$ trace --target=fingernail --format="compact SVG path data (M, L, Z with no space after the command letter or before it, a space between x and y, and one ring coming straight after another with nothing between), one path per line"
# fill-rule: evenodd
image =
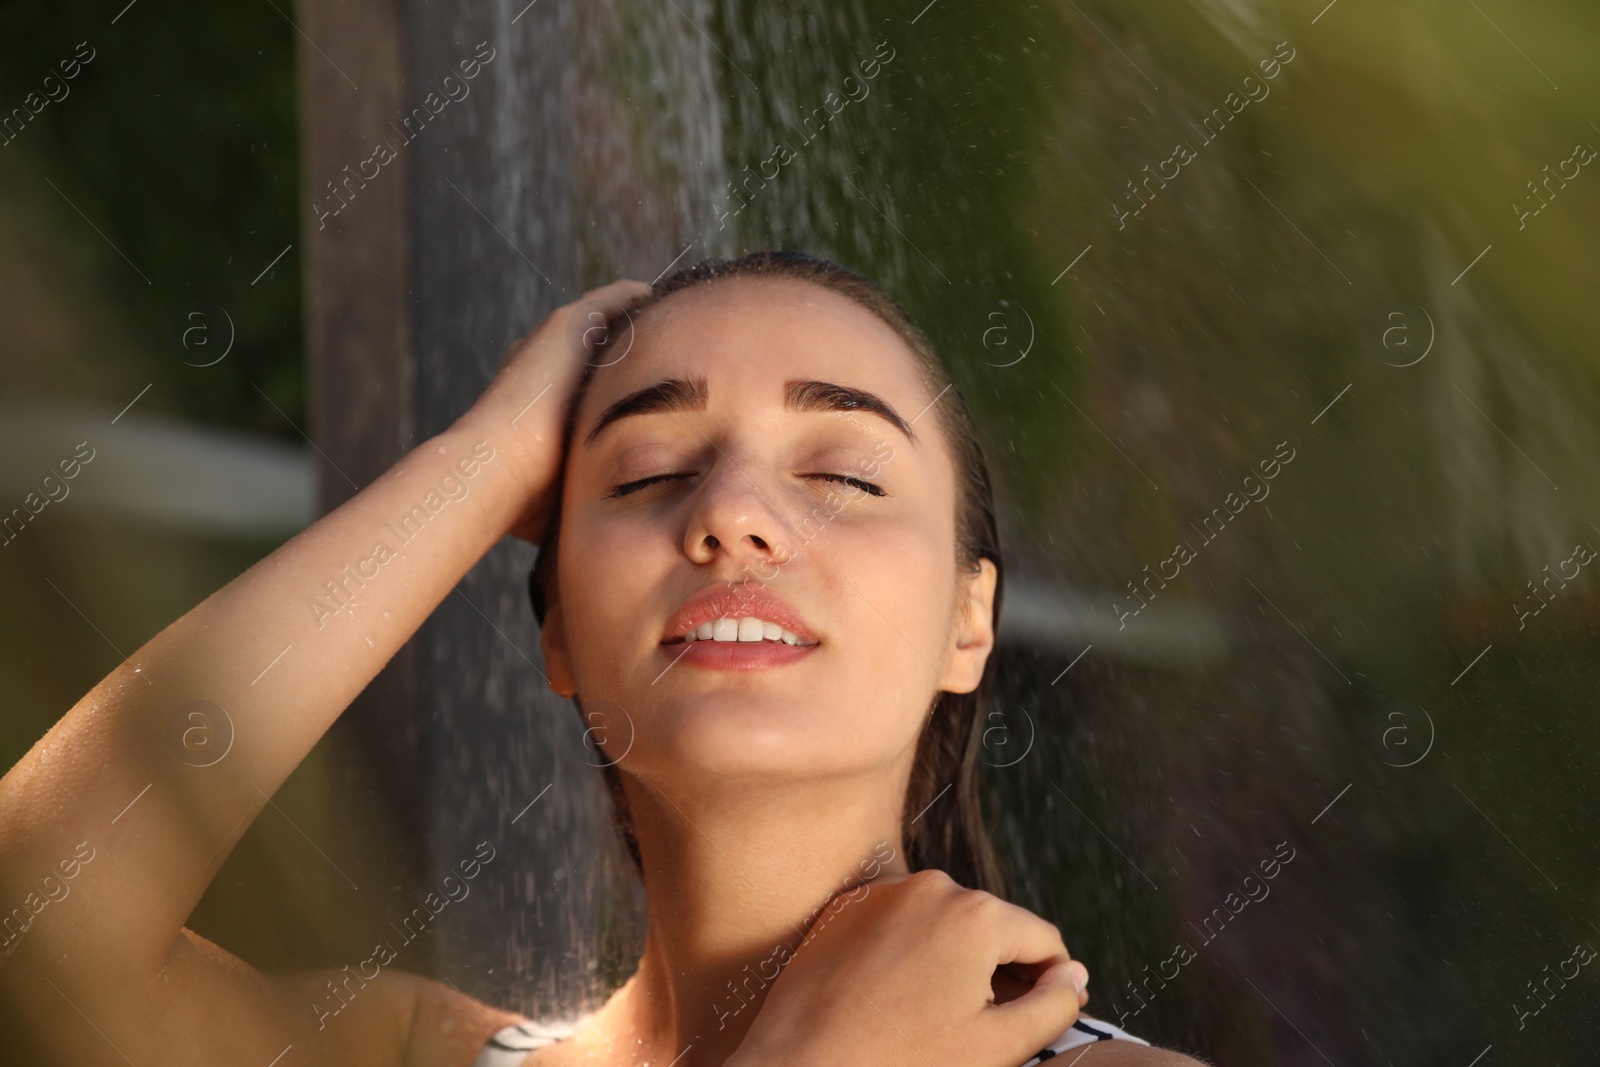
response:
M1087 985L1089 977L1086 968L1081 964L1075 961L1069 967L1075 991L1082 994Z

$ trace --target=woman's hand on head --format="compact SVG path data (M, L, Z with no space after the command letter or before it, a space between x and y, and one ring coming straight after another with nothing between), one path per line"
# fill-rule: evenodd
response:
M778 976L730 1065L827 1065L863 1062L925 1066L928 1062L976 1067L1017 1067L1070 1028L1086 1000L1087 969L1071 959L1056 927L1036 915L987 893L962 888L941 871L924 871L909 875L886 875L832 901ZM1010 990L997 997L996 969L1003 967L1013 975Z
M554 503L554 488L562 468L561 437L567 412L587 364L605 366L625 358L626 353L612 350L618 339L606 336L605 323L651 292L650 284L626 278L588 291L577 300L552 310L535 328L508 349L489 385L463 418L498 445L502 440L521 468L527 501L508 533L537 543Z

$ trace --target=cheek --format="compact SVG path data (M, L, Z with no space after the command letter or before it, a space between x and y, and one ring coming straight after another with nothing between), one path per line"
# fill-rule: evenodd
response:
M856 719L873 723L871 729L884 743L914 735L939 683L938 666L949 638L954 592L953 536L934 526L896 524L893 530L862 527L839 539L839 552L819 564L816 579L837 588L848 644L839 660L843 665L837 678L839 704L851 714L870 708L874 715Z
M567 623L569 650L581 695L589 678L616 678L621 664L635 664L661 636L648 629L661 621L642 612L645 592L659 587L667 560L657 558L652 539L643 533L618 524L576 522L563 529L559 563L559 580Z

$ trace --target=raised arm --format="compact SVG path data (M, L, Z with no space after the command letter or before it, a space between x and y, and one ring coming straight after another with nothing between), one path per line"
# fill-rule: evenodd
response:
M153 1013L161 975L176 951L192 950L182 927L216 872L254 817L332 723L475 563L507 532L536 529L552 503L563 412L583 367L581 322L647 291L640 282L617 282L558 310L508 354L489 390L451 428L417 446L384 475L154 636L89 691L0 781L0 974L0 986L21 1006L66 1000L136 1064L159 1060L162 1027L183 1005Z

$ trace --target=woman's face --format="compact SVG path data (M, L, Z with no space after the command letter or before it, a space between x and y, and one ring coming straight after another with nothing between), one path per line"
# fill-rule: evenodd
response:
M977 577L958 575L955 535L956 477L936 408L918 373L915 356L888 325L847 298L809 283L783 278L735 278L694 285L646 308L610 348L626 354L596 371L578 410L564 484L556 590L542 637L553 688L578 697L609 758L646 780L673 781L688 771L710 776L808 779L908 767L918 733L937 692L975 689L992 642L993 565L985 561ZM786 628L800 643L747 640L774 627L747 621L739 642L684 641L684 629L703 616L716 637L737 634L737 623L713 620L749 616Z

